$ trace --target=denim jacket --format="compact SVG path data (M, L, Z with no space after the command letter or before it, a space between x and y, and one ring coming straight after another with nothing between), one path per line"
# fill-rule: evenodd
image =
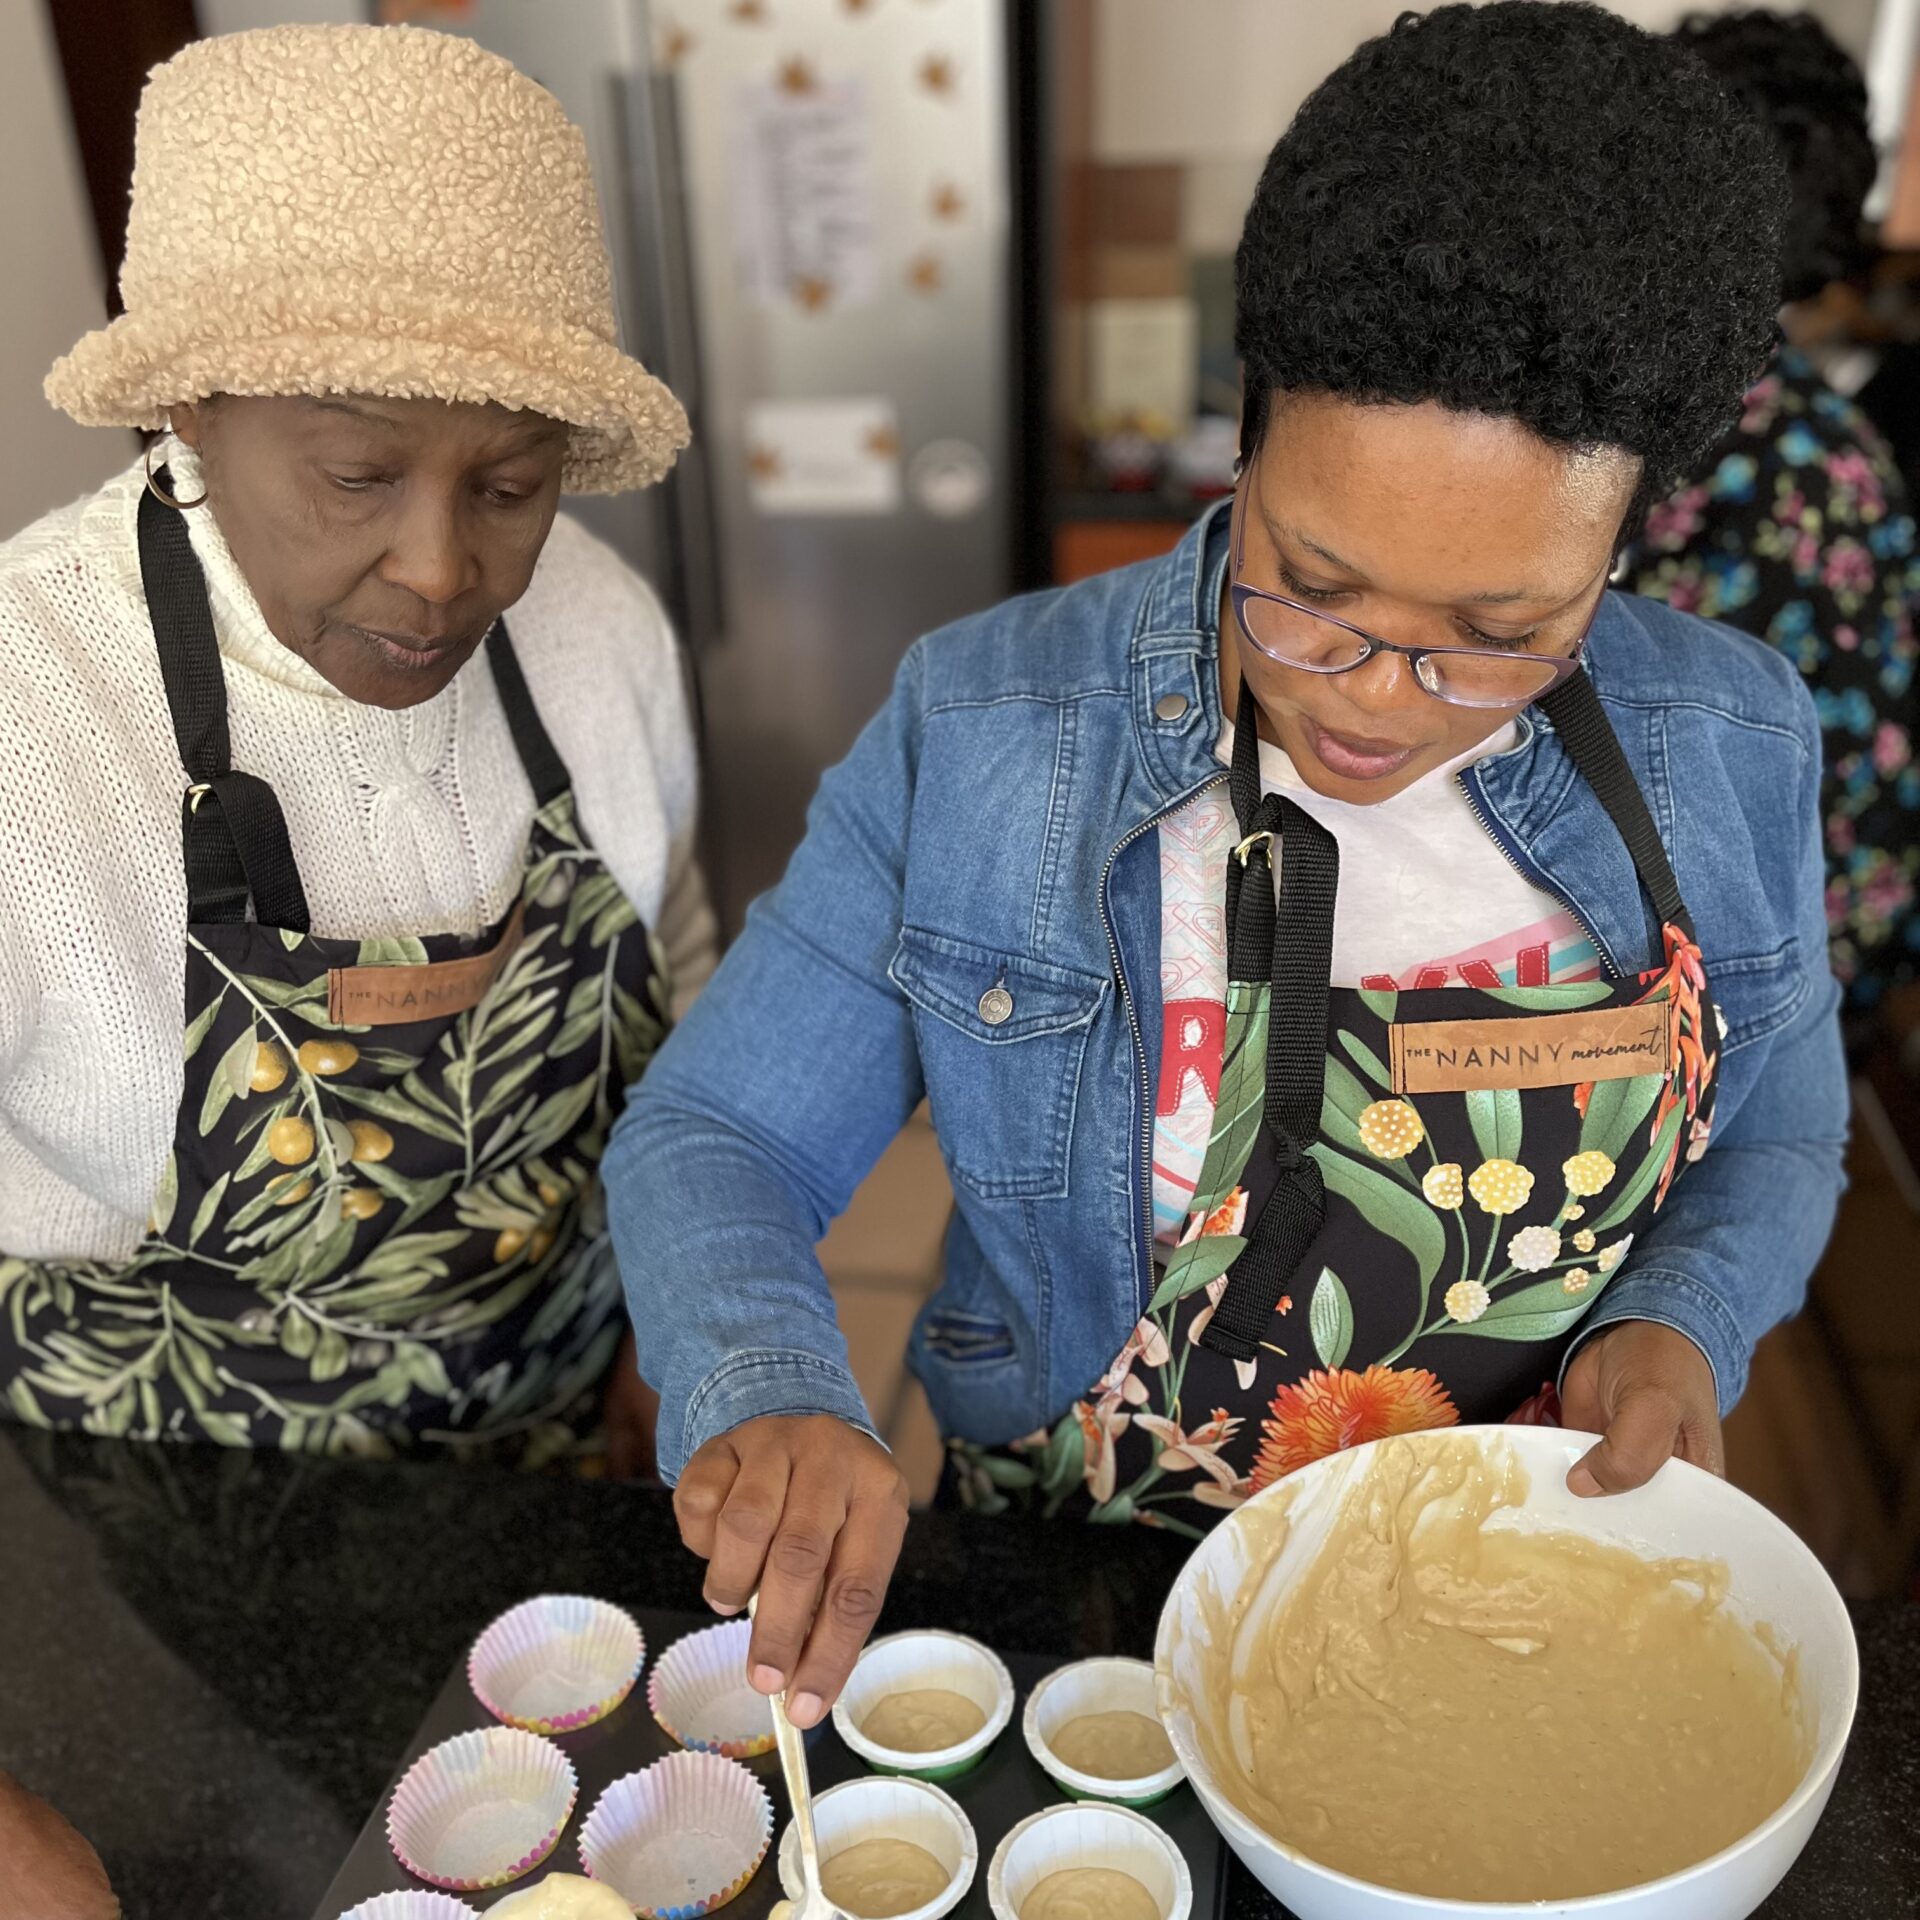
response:
M908 1353L944 1432L996 1444L1048 1425L1105 1370L1151 1293L1150 1154L1160 1036L1158 823L1219 774L1218 632L1224 516L1216 509L1166 558L994 608L920 640L905 658L889 702L821 786L792 864L632 1095L604 1162L614 1233L646 1375L662 1394L658 1458L670 1479L703 1442L756 1415L824 1411L870 1428L814 1247L919 1100L926 1095L957 1199L942 1285L917 1318ZM1609 594L1591 629L1587 664L1676 867L1726 1025L1714 1137L1576 1336L1625 1318L1663 1321L1693 1338L1711 1362L1723 1408L1737 1399L1760 1334L1798 1306L1841 1192L1847 1097L1827 949L1817 806L1821 737L1796 670L1756 640L1650 601ZM1659 962L1659 934L1623 843L1543 717L1529 711L1514 745L1461 776L1489 832L1521 870L1575 912L1618 977ZM1012 1014L990 1024L980 1001L996 985L1012 996Z

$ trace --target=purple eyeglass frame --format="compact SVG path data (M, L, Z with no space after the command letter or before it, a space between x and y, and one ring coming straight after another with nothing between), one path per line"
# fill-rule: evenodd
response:
M1534 703L1570 678L1581 667L1584 648L1607 588L1605 579L1569 654L1562 656L1516 654L1510 650L1456 646L1408 646L1388 640L1350 622L1283 595L1245 584L1240 577L1244 555L1245 503L1241 487L1236 484L1233 507L1233 549L1228 590L1241 636L1262 656L1284 666L1330 678L1356 670L1380 652L1402 655L1412 663L1413 678L1425 693L1445 703L1484 711ZM1335 667L1314 666L1276 654L1254 635L1245 611L1251 601L1269 601L1349 634L1363 643L1365 649L1354 661ZM1428 655L1508 661L1524 658L1552 671L1550 679L1522 700L1475 701L1439 692L1425 678L1421 668Z

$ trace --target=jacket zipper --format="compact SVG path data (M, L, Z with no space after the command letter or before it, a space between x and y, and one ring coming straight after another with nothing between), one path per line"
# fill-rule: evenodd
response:
M1475 818L1515 871L1537 888L1560 902L1593 942L1607 969L1616 980L1625 978L1612 951L1579 904L1553 885L1543 873L1522 858L1517 848L1495 822L1468 776L1468 770L1462 769L1455 777Z
M1148 1075L1144 1035L1135 1001L1126 978L1110 908L1109 881L1118 857L1133 843L1201 795L1228 781L1224 772L1202 783L1131 828L1111 849L1100 876L1099 895L1102 918L1109 945L1113 971L1128 1018L1136 1061L1136 1089L1140 1104L1141 1120L1137 1169L1141 1209L1136 1224L1141 1231L1136 1241L1136 1302L1141 1313L1150 1290L1143 1285L1151 1270L1153 1237L1151 1167L1154 1103Z

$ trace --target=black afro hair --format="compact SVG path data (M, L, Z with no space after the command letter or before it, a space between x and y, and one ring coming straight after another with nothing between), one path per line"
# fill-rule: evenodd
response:
M1719 15L1693 14L1683 21L1675 35L1759 116L1778 144L1792 190L1781 259L1784 299L1807 299L1831 281L1858 273L1866 257L1861 231L1863 207L1879 167L1869 128L1869 96L1859 67L1819 22L1806 13L1785 15L1757 9Z
M1780 237L1787 194L1782 166L1764 129L1689 51L1582 0L1501 0L1403 15L1389 32L1366 43L1308 97L1267 161L1236 256L1236 343L1246 372L1246 444L1256 443L1275 392L1318 391L1370 403L1436 402L1454 410L1513 418L1553 445L1624 448L1642 459L1640 504L1685 477L1730 424L1776 342Z

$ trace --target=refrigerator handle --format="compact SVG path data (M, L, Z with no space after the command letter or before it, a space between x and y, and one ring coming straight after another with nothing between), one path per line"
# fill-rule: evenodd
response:
M641 337L635 344L645 364L671 388L689 416L694 438L660 491L673 579L662 583L672 614L691 651L698 654L716 644L725 626L713 464L706 444L697 300L674 76L668 69L612 75L626 216L633 244L629 309Z

